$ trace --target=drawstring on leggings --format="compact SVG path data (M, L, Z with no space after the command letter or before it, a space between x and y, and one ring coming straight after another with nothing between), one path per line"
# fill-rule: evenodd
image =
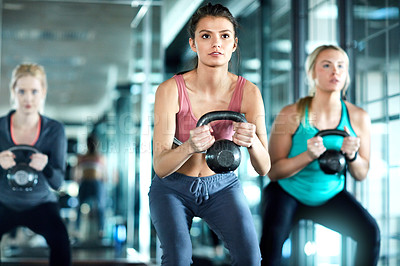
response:
M208 187L206 182L205 182L200 178L196 178L192 183L190 187L190 191L194 196L196 199L196 204L199 205L203 203L203 201L205 201L209 199Z

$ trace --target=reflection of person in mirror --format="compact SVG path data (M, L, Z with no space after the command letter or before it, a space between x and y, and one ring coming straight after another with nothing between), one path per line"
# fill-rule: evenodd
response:
M216 139L229 139L240 146L246 147L249 153L252 166L261 175L265 175L270 168L265 121L264 104L259 90L253 83L228 71L230 60L238 45L237 32L237 22L228 9L220 4L208 4L198 9L192 17L189 24L190 37L189 41L190 47L197 55L197 65L193 70L177 75L161 84L156 93L154 111L155 120L153 142L155 176L152 181L149 195L151 218L160 240L163 253L162 258L162 265L190 265L192 260L192 246L190 235L192 220L195 216L202 218L224 243L230 253L233 265L260 265L261 259L257 236L250 210L238 178L234 172L222 173L215 173L207 165L203 151L212 146ZM248 122L234 122L218 121L214 124L195 127L199 118L208 112L228 110L243 113ZM181 141L182 145L173 148L174 137Z
M320 166L317 160L328 148L343 152L347 159L347 167L348 171L354 179L360 181L365 179L369 170L370 152L370 119L368 114L360 108L343 99L349 83L349 60L345 51L338 46L324 45L315 49L308 57L306 63L306 71L310 87L310 96L304 97L294 104L289 105L283 108L275 120L271 133L269 145L272 165L268 175L271 181L263 191L263 227L260 245L263 259L262 265L281 265L282 248L285 241L289 236L292 228L301 219L308 219L348 236L357 242L357 248L355 258L355 265L376 265L379 259L380 239L380 232L376 221L368 212L345 187L345 170L335 174L326 174ZM327 136L323 138L315 135L321 130L332 129L345 131L351 136Z
M50 249L49 265L56 266L71 265L71 254L69 238L65 225L60 215L57 196L49 189L58 190L63 183L66 163L67 142L63 125L59 122L41 114L46 96L47 90L46 74L42 66L35 64L21 64L14 69L10 86L12 99L16 107L6 115L0 118L0 228L0 239L7 232L18 226L24 226L41 235L45 238ZM6 177L8 170L17 164L15 154L7 149L17 145L31 145L40 152L31 155L29 164L38 174L38 182L30 191L22 190L13 190L9 185Z
M99 151L99 140L95 134L90 134L87 138L86 142L87 146L87 151L85 154L78 156L78 159L75 176L76 180L79 184L79 196L78 194L79 203L77 224L78 229L80 225L81 212L80 207L85 203L90 205L91 211L95 212L97 222L99 237L102 237L104 226L104 213L105 205L104 184L106 173L105 158Z

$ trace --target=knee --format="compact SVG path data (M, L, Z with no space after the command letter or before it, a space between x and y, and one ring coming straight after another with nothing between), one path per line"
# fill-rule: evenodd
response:
M273 246L282 246L285 241L288 237L288 235L284 233L283 234L284 230L283 229L279 229L275 227L264 227L262 233L260 242L260 246L263 247L270 249Z
M232 266L233 265L240 265L255 266L259 266L261 262L261 258L260 249L257 247L258 248L248 249L243 248L243 251L236 255L237 256L232 256L233 260Z
M371 239L372 245L376 247L379 247L381 242L381 235L380 230L377 224L375 223L374 222L370 229Z
M246 241L244 238L243 241L239 242L239 241L234 245L227 243L227 247L229 251L232 261L232 265L244 265L251 266L255 265L259 266L261 262L261 255L260 248L256 239L254 240L256 241Z
M162 258L162 265L180 266L184 266L191 265L192 261L192 248L191 244L184 243L186 244L171 241L171 242L167 244L163 244L161 247L163 252Z
M372 221L365 226L363 231L359 233L359 239L357 239L357 242L375 247L380 246L381 238L380 230L376 222Z
M50 248L65 248L70 246L69 236L66 230L61 230L56 233L53 232L55 231L50 232L46 232L41 235L46 239L46 241Z
M167 247L166 246L162 246L163 254L161 258L162 262L161 264L167 266L184 266L191 265L192 263L192 250L191 245L189 249L188 246L171 245Z

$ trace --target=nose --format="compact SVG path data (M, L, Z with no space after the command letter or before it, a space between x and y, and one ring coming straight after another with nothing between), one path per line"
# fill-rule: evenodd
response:
M213 44L212 47L215 48L220 48L221 47L221 43L219 39L216 39Z
M340 67L334 66L333 65L333 69L332 69L334 74L339 74L340 73L339 68Z
M30 93L24 93L23 97L22 98L24 102L29 102L33 99L33 95Z

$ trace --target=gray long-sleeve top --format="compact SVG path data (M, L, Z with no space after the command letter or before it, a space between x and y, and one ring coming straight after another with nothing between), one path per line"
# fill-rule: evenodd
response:
M57 197L51 189L58 190L62 184L65 177L67 142L63 125L59 122L45 116L41 116L41 123L40 134L36 142L33 146L42 153L48 155L48 162L43 171L38 172L38 184L34 186L32 191L15 191L9 186L7 178L7 171L0 166L0 203L9 208L19 211L23 211L48 202L57 202ZM6 150L16 145L12 140L10 128L10 118L14 111L10 111L6 116L0 117L0 151Z

